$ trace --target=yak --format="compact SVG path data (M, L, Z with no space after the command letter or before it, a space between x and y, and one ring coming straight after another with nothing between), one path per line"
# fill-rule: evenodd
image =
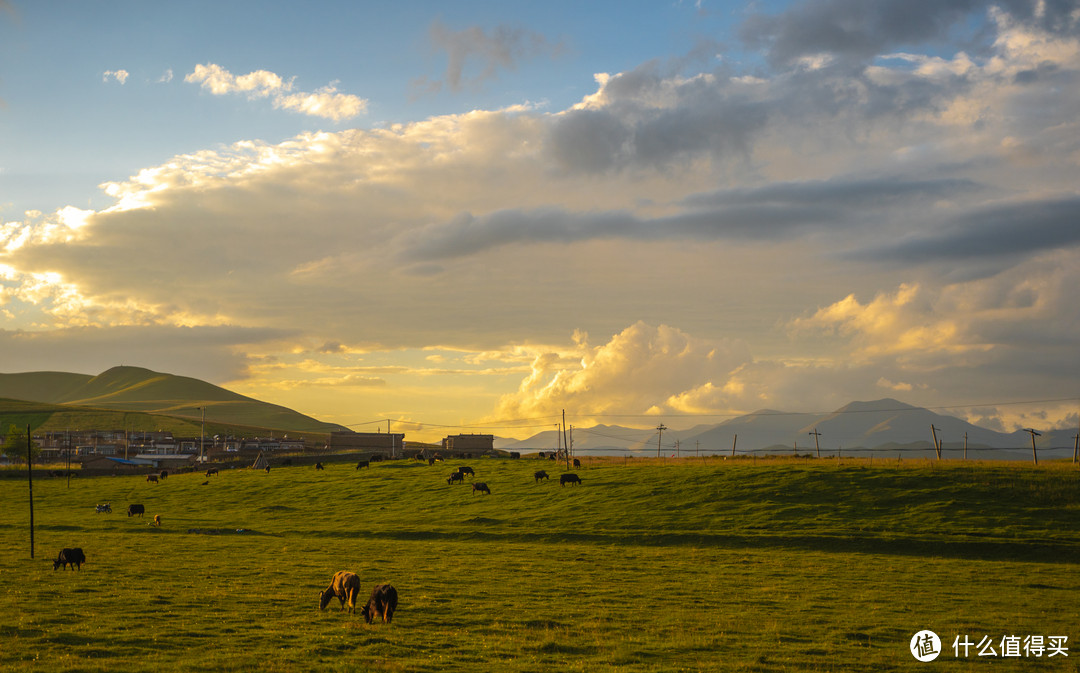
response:
M129 517L138 514L141 518L145 511L144 505L140 504L130 504L127 513Z
M86 560L83 550L80 548L64 548L59 553L57 559L54 560L54 571L62 565L66 568L70 565L72 570L78 569L81 570L81 566Z
M398 603L398 595L396 589L390 584L381 584L374 587L368 602L363 609L363 614L366 622L370 624L376 619L381 617L383 623L390 623Z
M341 609L345 609L346 601L348 605L348 610L351 614L355 611L356 603L360 588L360 580L357 574L347 571L338 571L334 575L328 588L320 592L320 610L324 610L332 598L337 597L341 604Z
M539 470L534 473L534 478L537 483L542 480L546 480L550 478L548 474L545 470Z
M455 482L463 482L464 474L460 472L454 472L448 477L447 482L450 486Z
M580 484L581 480L577 474L571 473L567 473L560 476L560 485L572 484Z
M486 483L480 482L474 482L472 485L472 489L473 493L480 492L490 495L490 490Z

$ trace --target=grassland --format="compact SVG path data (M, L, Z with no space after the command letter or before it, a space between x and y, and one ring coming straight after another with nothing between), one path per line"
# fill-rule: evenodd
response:
M1080 656L1080 474L1069 465L953 464L810 461L586 461L580 487L560 487L554 462L484 459L430 466L394 461L356 472L351 466L224 471L220 476L175 475L156 487L135 476L35 481L36 558L30 561L26 482L0 479L0 531L0 669L27 671L496 671L744 671L985 670L1076 671ZM368 625L358 616L317 608L317 594L339 568L359 573L365 595L375 583L390 581L402 600L393 625ZM1004 635L1068 635L1070 657L956 659L950 648L955 635L999 639ZM938 632L946 650L936 662L919 665L908 651L908 641L921 628ZM473 495L467 485L446 485L446 474L461 464L471 464L493 494ZM63 546L82 546L89 560L80 572L53 571L50 560ZM164 517L161 529L122 512L133 501ZM532 472L543 466L557 481L534 483ZM95 514L96 502L112 501L115 514Z

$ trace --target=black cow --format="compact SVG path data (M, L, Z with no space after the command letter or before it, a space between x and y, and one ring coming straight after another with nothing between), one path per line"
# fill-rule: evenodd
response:
M155 484L159 482L159 479L157 475L147 475L146 477L146 481L149 482L155 483Z
M162 470L164 471L161 471L159 476L162 480L166 479L169 475L168 471L166 470Z
M571 473L565 473L560 476L560 485L565 485L568 483L572 485L575 484L580 484L581 480L577 474Z
M539 470L534 473L534 477L536 482L542 481L550 478L547 472L543 470Z
M370 464L370 461L364 460L366 461L359 461L355 469L358 470L362 468L369 468Z
M473 468L467 466L463 466L458 468L458 472L463 475L467 474L475 476Z
M144 515L145 510L144 505L140 504L131 504L128 508L128 516L130 517L136 514L141 517Z
M374 587L368 601L363 610L365 621L369 624L376 619L381 618L384 623L390 623L398 603L398 595L396 589L390 584L381 584Z
M208 477L213 475L217 475L219 472L218 468L209 468L204 475Z
M575 458L574 460L573 458L573 466L577 468L582 466L581 465L580 460Z
M59 553L57 559L54 560L54 571L62 565L66 568L70 565L72 570L78 569L81 570L81 566L86 560L83 550L80 548L64 548Z
M447 483L452 485L455 482L463 482L464 475L460 472L454 472L447 478Z
M321 462L317 462L315 465L315 469L318 470L323 470L325 469Z
M472 489L473 493L482 492L490 495L490 490L486 483L480 482L474 482L472 485Z

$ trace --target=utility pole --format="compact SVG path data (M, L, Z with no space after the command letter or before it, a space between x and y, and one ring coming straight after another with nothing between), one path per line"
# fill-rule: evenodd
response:
M966 461L968 457L968 434L966 431L964 434L964 460Z
M938 460L942 459L941 458L941 444L937 438L935 425L931 424L932 435L933 435L934 446Z
M564 450L566 453L566 466L569 470L569 445L567 441L566 434L565 408L562 411L562 421L563 443Z
M201 428L200 441L200 461L205 464L206 460L204 447L205 427L205 407L200 407L202 414Z
M1074 436L1074 450L1073 463L1076 464L1078 460L1078 452L1080 452L1080 434Z
M815 436L815 443L817 458L820 458L820 453L819 438L821 433L817 431L815 426L814 431L807 434Z
M658 440L657 457L660 458L661 456L661 445L662 435L663 431L667 429L662 422L656 428L659 433Z
M681 449L680 440L676 439L675 445L677 458L681 458Z
M732 455L733 459L735 457L735 453L737 441L737 432L734 436L733 440L732 451Z
M1038 463L1037 458L1035 436L1041 436L1041 434L1033 429L1026 429L1023 431L1030 433L1032 441L1033 461L1036 466Z
M573 447L573 426L570 426L569 441L566 452L566 468L570 469L571 454Z
M30 558L34 559L34 516L33 501L32 478L32 445L30 433L30 426L28 423L27 428L27 449L28 471L29 500L30 512Z

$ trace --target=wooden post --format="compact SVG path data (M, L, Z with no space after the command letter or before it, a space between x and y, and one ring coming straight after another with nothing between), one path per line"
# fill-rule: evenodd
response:
M815 436L815 443L817 455L817 458L820 458L820 453L819 438L821 433L818 432L815 427L814 431L807 434Z
M1025 429L1025 431L1030 433L1032 441L1033 461L1036 466L1038 464L1037 457L1035 437L1037 436L1041 436L1041 434L1033 429Z
M565 408L562 411L562 421L563 443L567 458L566 459L566 469L569 470L569 446L566 437Z
M735 453L737 441L737 434L735 434L733 440L732 453L732 457L735 457Z
M30 431L30 426L28 423L27 428L27 449L28 471L29 500L30 514L30 558L34 559L34 518L33 501L32 478L32 445Z
M1078 460L1078 452L1080 452L1080 434L1074 436L1074 448L1073 463L1076 464Z
M657 457L660 458L661 456L661 446L662 434L665 429L668 429L661 423L657 426L658 434L659 432L658 440Z
M969 433L965 432L964 437L964 460L966 461L968 458L968 434Z
M932 423L931 428L933 437L934 447L937 455L937 459L940 460L941 458L941 445L936 435L936 428Z

